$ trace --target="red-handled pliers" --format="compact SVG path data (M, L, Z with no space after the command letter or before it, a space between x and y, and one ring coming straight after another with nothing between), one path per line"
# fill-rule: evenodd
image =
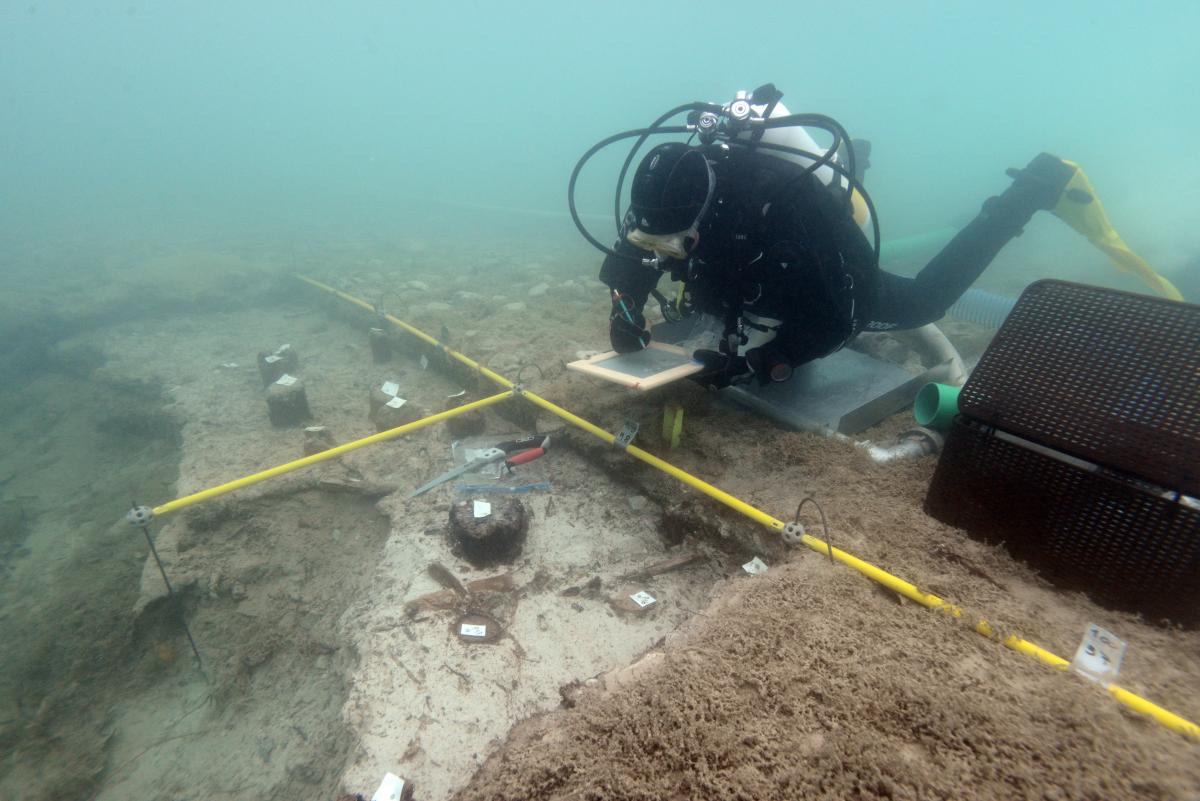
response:
M414 498L447 481L497 461L503 460L506 468L530 462L544 455L549 445L549 437L534 435L514 440L498 443L466 463L446 472L412 492L409 497Z

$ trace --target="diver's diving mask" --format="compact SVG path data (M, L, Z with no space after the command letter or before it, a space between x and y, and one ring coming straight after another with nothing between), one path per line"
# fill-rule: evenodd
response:
M626 240L637 248L653 252L659 269L663 269L665 260L686 260L700 238L699 232L715 193L717 177L702 148L679 142L670 142L653 148L638 167L631 188Z
M654 252L660 259L669 259L682 260L687 258L689 252L699 238L698 232L693 228L680 232L657 235L647 233L635 227L626 237L627 241L634 246L640 249Z

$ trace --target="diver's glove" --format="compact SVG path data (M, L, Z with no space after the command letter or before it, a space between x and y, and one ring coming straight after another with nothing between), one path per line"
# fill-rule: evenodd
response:
M793 371L792 363L778 350L770 342L766 345L746 351L746 359L761 385L784 382L791 378Z
M704 369L693 378L703 386L719 389L732 385L755 383L761 386L790 379L794 368L775 349L767 347L749 349L744 356L734 356L711 350L696 350L692 357L704 365Z
M703 370L691 378L703 386L714 389L721 389L734 384L747 383L755 379L754 372L745 358L740 356L734 356L710 350L695 350L692 357L704 365Z
M610 317L610 341L614 350L619 353L628 353L644 349L650 343L651 335L646 328L646 320L641 311L635 307L628 296L614 292L612 310Z
M1010 169L1006 172L1013 180L1013 184L996 200L999 206L1028 219L1038 210L1051 210L1058 204L1077 167L1045 152L1038 154L1024 169Z

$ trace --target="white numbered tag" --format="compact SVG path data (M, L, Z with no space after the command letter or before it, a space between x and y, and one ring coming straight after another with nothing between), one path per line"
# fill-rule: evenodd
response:
M399 801L404 795L405 785L405 781L392 773L388 772L385 776L378 789L372 797L371 801Z
M398 397L392 397L385 405L392 408L398 409L405 405L406 401L405 399Z
M656 603L656 598L644 591L640 591L629 596L639 607L644 608Z
M382 385L381 390L384 394L395 397L398 393L400 388L398 383L393 381L387 381Z
M276 383L283 386L292 386L297 382L297 378L288 374L285 374L279 378Z
M475 500L473 503L473 512L475 518L483 518L489 516L491 513L491 502Z
M1088 679L1107 686L1117 679L1126 648L1126 643L1111 633L1095 624L1089 624L1072 662L1073 670Z
M757 556L749 562L741 566L746 573L753 575L764 573L768 570L768 566Z
M460 633L462 636L477 637L485 637L487 633L485 625L467 624L465 623L460 625Z
M422 354L419 361L420 366L422 370L427 370L429 363L428 357Z
M282 360L282 358L276 355L269 355L264 358L264 362L268 364L274 364L274 363Z

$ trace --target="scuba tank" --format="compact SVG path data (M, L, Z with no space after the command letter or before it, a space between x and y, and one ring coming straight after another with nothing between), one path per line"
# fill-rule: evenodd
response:
M762 132L758 141L787 148L789 150L762 150L763 153L808 168L818 160L803 153L826 155L827 151L817 144L803 125L782 127L769 128ZM856 223L864 228L869 224L871 217L868 206L862 194L855 188L851 193L852 213ZM835 182L838 187L845 190L848 185L847 177L834 171L835 167L823 165L816 168L814 175L823 183L828 186ZM766 119L775 119L792 116L787 107L780 101L776 101ZM747 130L736 135L738 139L750 141L755 132ZM841 153L832 153L832 160L835 165L842 166ZM854 143L848 143L846 147L854 147Z

